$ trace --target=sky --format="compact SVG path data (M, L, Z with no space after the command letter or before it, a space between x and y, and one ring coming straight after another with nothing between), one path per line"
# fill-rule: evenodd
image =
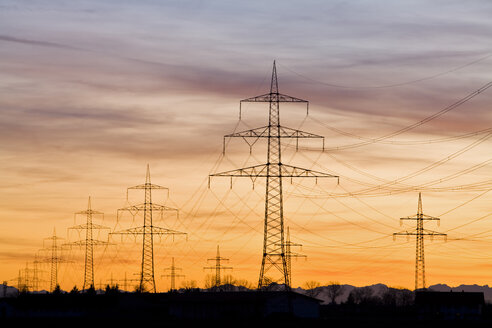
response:
M202 287L209 272L203 269L220 244L221 256L228 258L232 277L256 284L262 258L265 181L234 180L232 190L228 179L213 178L208 187L208 174L266 162L266 144L260 139L251 149L241 139L228 140L225 155L221 153L224 135L268 124L268 107L245 103L239 121L239 100L269 92L272 63L276 60L280 92L309 101L309 116L302 105L280 105L281 124L325 136L325 150L319 140L300 140L297 152L294 140L286 140L282 149L283 163L339 175L340 179L284 181L285 225L289 227L292 241L304 245L292 251L308 256L292 260L292 281L295 288L311 280L327 283L333 281L360 286L378 283L407 288L414 287L415 239L391 236L395 232L413 230L412 221L400 226L400 218L417 214L418 192L422 192L424 214L442 218L440 224L426 221L426 229L447 233L448 239L425 240L426 284L490 284L492 259L490 133L492 90L486 90L459 106L432 119L428 118L491 82L492 49L490 43L492 3L488 1L249 1L48 1L0 0L0 280L15 284L19 270L32 267L36 254L42 262L54 230L66 245L85 237L69 227L84 223L85 217L73 214L86 209L89 195L94 209L105 213L94 222L110 228L97 234L112 245L95 249L96 284L132 276L140 270L141 239L108 237L108 232L140 226L143 218L117 214L117 209L142 201L143 195L131 190L127 201L125 188L143 183L148 163L153 183L169 188L169 193L155 192L154 201L179 209L179 216L170 213L155 219L155 225L188 233L187 237L163 238L154 245L157 290L166 291L170 285L165 275L173 257L185 276L177 284L194 280ZM84 249L65 246L58 279L63 289L82 286ZM44 289L48 288L49 266L41 263ZM408 127L412 127L391 137L377 139Z

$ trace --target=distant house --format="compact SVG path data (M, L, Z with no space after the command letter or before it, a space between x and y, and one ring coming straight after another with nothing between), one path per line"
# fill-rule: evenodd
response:
M470 320L479 319L482 314L482 310L484 303L484 296L483 292L445 292L423 291L417 291L415 295L415 303L418 315L421 319L433 319L456 320Z

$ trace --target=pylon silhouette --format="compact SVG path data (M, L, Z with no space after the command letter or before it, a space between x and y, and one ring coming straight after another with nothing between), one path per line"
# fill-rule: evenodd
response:
M215 261L215 266L209 267L204 267L205 270L209 269L210 270L215 270L215 285L213 286L217 287L221 286L221 271L224 270L230 270L234 269L231 267L223 266L221 263L225 261L229 261L229 259L221 257L220 254L219 245L217 245L217 250L216 257L208 259L206 260L209 261Z
M412 236L416 236L416 252L415 275L415 290L422 289L426 289L425 274L424 245L424 237L429 235L432 239L437 236L442 236L446 237L447 234L437 232L430 230L424 229L424 221L437 221L439 225L440 218L430 216L423 214L422 205L422 200L421 193L419 193L418 206L417 214L413 217L400 218L401 224L403 220L415 220L417 224L415 231L404 231L392 234L395 237L399 235Z
M100 230L103 229L111 229L107 227L93 223L94 216L99 215L104 215L103 213L92 209L91 204L91 197L89 197L87 210L75 213L75 218L78 215L86 215L86 223L84 224L74 226L69 228L75 230L85 230L85 239L66 244L70 246L84 246L85 250L84 283L83 281L82 290L95 286L94 279L94 246L108 246L109 242L97 240L93 238L93 230L96 229Z
M140 278L139 290L142 292L156 292L154 272L154 236L171 235L186 235L186 233L159 227L153 225L153 212L160 212L161 214L166 211L173 211L177 213L177 209L153 203L152 200L152 190L168 190L168 188L152 184L151 182L149 165L147 165L146 179L145 184L135 186L127 189L144 190L145 196L144 203L124 208L118 210L118 214L123 211L128 211L134 216L139 213L143 212L144 225L136 228L132 228L116 232L109 233L112 235L142 235L142 252ZM128 191L127 193L127 201L128 199Z
M231 177L231 184L233 177L248 177L254 181L259 177L266 178L263 254L259 277L258 288L265 287L272 282L283 283L287 290L291 287L285 249L284 223L283 200L282 179L286 177L339 178L337 176L285 164L281 162L281 139L286 138L311 138L322 138L324 143L324 137L310 133L285 127L280 125L280 113L279 109L280 103L305 103L308 112L308 101L279 93L276 65L274 60L270 88L270 92L266 94L241 100L240 105L244 102L259 103L269 103L269 121L267 126L226 135L224 138L240 137L244 139L251 138L266 138L268 143L267 160L266 164L259 165L213 174L209 176ZM266 277L271 269L275 269L269 273L277 276ZM252 146L256 141L248 144ZM240 107L240 120L241 118L241 105Z

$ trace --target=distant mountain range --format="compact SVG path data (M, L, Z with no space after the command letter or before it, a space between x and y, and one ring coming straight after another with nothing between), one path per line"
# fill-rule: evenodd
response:
M451 287L445 284L437 284L428 287L428 290L446 292L452 291L455 292L484 292L484 297L486 302L492 303L492 288L487 285L482 286L478 285L460 285L455 287ZM391 289L386 284L377 284L368 286L360 287L344 284L346 285L342 285L342 292L336 299L336 303L341 303L346 302L351 292L355 289L366 288L370 290L373 296L377 297L381 297ZM324 304L330 303L329 290L328 286L315 287L313 290L306 290L302 288L293 288L293 291L303 294L310 295L322 300ZM7 297L13 297L18 295L18 291L15 287L0 285L0 298L4 296L4 291ZM247 288L240 286L227 286L227 290L232 291L242 291L247 290ZM46 293L46 291L42 291L38 293ZM102 289L99 293L103 293Z
M476 285L460 285L456 287L451 287L445 284L437 284L428 287L428 290L435 291L447 292L451 291L456 292L483 292L484 294L485 301L492 303L492 288L487 285L482 286ZM327 286L323 286L315 288L315 297L323 301L323 303L329 303L330 299ZM390 287L383 284L376 284L374 285L367 286L372 292L373 296L377 296L380 297L388 291ZM350 293L356 288L363 288L350 285L343 285L343 292L336 300L337 303L341 303L346 302ZM308 294L308 292L302 288L295 288L294 290L299 293Z

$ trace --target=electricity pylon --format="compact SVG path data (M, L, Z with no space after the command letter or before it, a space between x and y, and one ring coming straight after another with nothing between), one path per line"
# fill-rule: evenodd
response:
M70 227L69 230L76 230L78 231L85 230L85 239L66 244L69 246L74 246L85 247L85 258L84 281L82 287L82 291L87 288L94 287L94 246L107 246L109 243L105 241L101 241L93 238L93 230L111 229L107 227L93 223L94 216L100 215L104 215L102 212L96 211L91 208L91 197L89 197L87 210L84 211L76 212L74 220L76 221L77 215L86 215L86 222L87 223Z
M21 290L21 289L26 292L37 290L39 281L37 275L37 269L29 267L29 263L27 261L25 269L21 270L19 276L19 281L21 286L22 287L18 289Z
M173 291L176 290L175 285L176 287L175 281L176 283L176 278L181 277L185 278L185 275L178 274L178 271L180 271L183 269L175 267L175 261L173 256L172 258L172 263L171 267L163 269L170 272L168 273L170 274L163 275L160 277L169 277L171 286L169 291Z
M147 165L146 180L144 184L138 185L127 189L127 202L128 200L128 190L134 189L143 190L145 194L144 203L123 208L118 210L118 219L121 212L128 211L134 217L139 213L143 212L143 216L144 222L143 226L128 229L116 232L110 233L110 235L134 235L132 236L142 235L142 252L140 278L139 291L144 292L151 292L155 293L156 289L154 273L154 254L153 247L155 235L161 236L166 235L186 235L186 233L159 227L153 225L153 212L159 212L162 218L164 212L169 211L173 211L177 213L177 209L153 203L152 200L152 190L168 190L168 188L156 185L151 183L149 165Z
M274 61L270 88L270 92L266 94L241 100L240 107L243 102L264 103L269 103L269 121L267 126L226 135L224 138L240 137L244 139L251 138L266 138L268 143L267 163L214 174L209 176L231 177L231 184L233 177L250 177L253 181L260 177L266 178L263 255L259 277L258 289L268 285L271 281L283 283L286 289L290 288L290 281L285 250L284 223L282 186L282 179L288 177L339 178L337 176L285 164L281 160L281 138L296 138L296 142L300 138L321 138L324 145L324 137L322 136L285 127L280 125L279 103L305 103L308 111L308 101L279 93L275 61ZM265 276L272 267L276 270L277 279ZM240 120L241 118L241 106L240 108Z
M42 262L38 260L38 256L36 254L33 263L33 281L32 283L34 292L39 290L39 284L41 280L39 277L39 273L40 271L38 267L38 263L39 264Z
M106 281L106 284L110 286L110 288L113 288L117 286L119 287L118 283L116 282L119 280L113 279L113 274L111 271L110 278L110 279Z
M124 273L124 277L123 279L115 280L116 281L121 282L122 284L118 286L121 286L122 290L126 291L130 291L128 289L129 286L129 282L140 282L140 279L131 279L127 278L127 272ZM139 274L134 274L139 276L141 275Z
M51 245L47 248L43 248L42 251L49 251L51 254L39 262L50 263L50 292L53 292L58 284L58 269L59 263L64 263L69 262L62 258L61 252L63 249L63 247L58 245L58 241L65 239L56 236L56 229L54 229L52 237L44 238L44 241L51 240Z
M300 247L303 245L302 244L291 242L290 237L290 231L288 226L287 229L287 235L285 245L285 253L287 264L288 273L289 281L289 286L291 286L292 280L292 268L291 261L292 263L292 258L307 258L307 256L305 255L292 252L291 249L293 247Z
M215 285L213 286L217 287L221 286L221 270L232 270L232 267L228 267L221 265L221 262L225 261L229 261L229 259L221 257L220 254L219 245L217 245L217 252L216 257L208 259L206 260L209 261L215 261L215 266L208 267L204 267L205 270L215 270Z
M416 236L416 253L415 276L415 290L422 289L426 289L425 276L424 246L424 237L429 235L432 240L436 236L444 236L445 239L448 234L436 232L431 230L424 229L424 221L437 221L439 226L440 218L430 216L423 214L421 193L419 193L418 208L417 214L415 216L411 217L400 218L400 222L402 225L403 220L415 220L417 224L416 229L412 231L404 231L392 234L395 237L399 235L412 236Z

